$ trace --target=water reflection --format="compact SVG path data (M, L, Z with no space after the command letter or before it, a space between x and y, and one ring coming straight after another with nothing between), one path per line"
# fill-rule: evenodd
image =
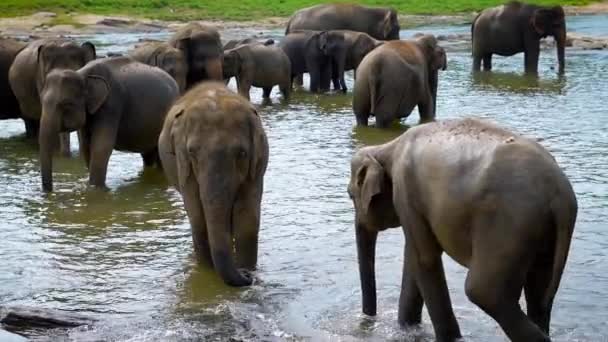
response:
M489 90L500 93L505 92L512 92L524 94L544 93L551 94L562 94L567 84L567 80L565 76L561 75L554 79L548 79L537 76L539 75L512 72L490 71L492 72L481 71L472 73L473 86L481 90Z

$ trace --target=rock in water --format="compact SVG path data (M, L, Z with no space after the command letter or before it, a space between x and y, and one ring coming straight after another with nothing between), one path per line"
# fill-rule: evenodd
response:
M88 317L68 312L57 310L31 308L27 307L16 306L14 307L0 307L0 323L10 330L11 327L20 329L29 328L68 328L91 324L94 320Z

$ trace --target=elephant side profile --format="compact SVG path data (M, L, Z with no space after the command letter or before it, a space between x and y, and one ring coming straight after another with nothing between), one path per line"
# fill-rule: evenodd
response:
M21 118L19 103L10 86L9 79L9 70L17 54L27 46L27 44L10 38L0 38L0 103L2 104L0 108L0 120L13 119ZM26 122L26 132L28 137L37 137L37 132L32 132L32 129L37 125L28 125Z
M548 341L551 309L567 259L577 214L577 201L570 183L552 156L535 141L518 135L492 124L472 119L465 119L425 124L410 129L394 140L383 145L363 148L356 153L351 162L351 178L347 189L355 207L356 235L364 314L376 315L375 250L378 231L402 226L406 241L398 320L403 327L420 324L423 303L427 308L438 341L454 341L462 336L453 312L442 262L443 252L468 269L465 285L466 296L495 320L511 340L517 342ZM522 310L519 301L523 289L527 305L527 316Z
M276 85L278 85L284 97L288 99L291 89L291 64L288 57L281 48L274 46L268 46L261 44L246 44L224 52L224 59L223 63L224 79L229 79L232 77L236 77L239 94L250 100L249 92L252 85L263 89L263 98L269 98L272 88Z
M157 144L165 116L179 95L178 85L171 76L159 68L140 63L129 57L110 57L91 62L79 70L54 70L49 73L41 94L43 113L41 118L40 141L40 159L43 189L48 192L53 190L52 171L52 153L55 136L60 132L68 132L78 130L81 154L89 170L89 185L104 188L108 163L113 150L134 152L142 154L144 165L149 166L159 162Z
M163 42L146 42L135 47L135 49L129 52L129 56L142 63L161 68L174 78L178 85L181 93L184 93L186 88L186 79L188 71L188 65L185 57L182 51Z
M261 41L255 38L244 38L246 39L236 40L229 40L223 47L224 51L228 50L233 49L240 46L250 44L262 44L267 46L274 45L275 43L274 39L269 38L263 41Z
M492 53L504 56L511 56L524 51L525 73L537 73L540 50L540 40L548 36L553 36L556 41L559 72L564 73L565 63L566 26L564 9L560 6L548 7L535 6L514 1L500 6L484 10L476 17L472 24L472 41L473 71L480 71L482 60L484 70L491 70Z
M445 70L447 66L447 57L444 49L438 45L435 37L431 35L424 35L411 41L394 41L386 42L372 51L364 58L356 72L356 78L354 88L353 109L358 125L368 126L369 115L374 115L376 119L376 127L385 128L395 119L409 116L415 106L418 106L421 122L434 120L436 112L436 103L438 80L438 70Z
M78 45L73 41L62 39L41 39L30 43L17 54L9 70L9 82L12 90L19 103L21 115L26 122L26 126L33 136L40 130L40 122L43 114L42 101L42 93L47 81L48 74L55 70L77 70L96 58L96 51L94 45L89 42ZM69 134L62 134L60 139L60 149L63 155L70 155Z
M396 10L388 8L380 8L368 7L351 4L323 4L302 9L293 14L288 22L285 34L287 35L298 30L316 30L320 31L335 30L348 30L361 32L365 32L376 39L383 40L398 40L400 28Z
M310 92L326 91L329 90L329 85L332 73L338 74L339 79L343 80L344 69L344 65L346 57L346 48L344 35L339 31L298 31L285 36L279 45L290 59L291 65L292 80L297 76L307 72L310 74ZM342 89L346 92L346 84L341 84ZM333 68L337 69L332 72Z
M228 286L247 286L253 282L247 270L253 270L257 263L258 239L263 183L269 155L268 142L260 119L253 105L242 97L232 92L222 82L202 82L179 99L169 112L159 139L159 153L165 173L170 183L175 186L182 196L191 226L195 252L200 261L212 266Z
M344 66L344 71L356 70L363 59L366 55L377 47L383 44L383 41L378 40L363 32L359 32L347 30L339 30L345 36L346 56ZM342 76L341 80L336 68L332 67L332 82L335 90L340 89L342 84L346 84Z
M214 27L197 23L190 23L179 30L170 38L169 45L182 51L187 61L186 91L202 80L217 80L221 81L223 79L222 62L223 47L222 46L219 32Z

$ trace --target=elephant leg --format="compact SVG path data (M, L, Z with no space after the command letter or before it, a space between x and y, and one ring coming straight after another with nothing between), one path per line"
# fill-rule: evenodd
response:
M527 315L544 333L548 335L549 331L553 301L553 296L548 303L544 303L544 299L552 277L552 255L539 255L534 263L525 280L524 289L527 306Z
M38 139L39 131L39 120L23 119L24 121L27 139Z
M90 150L89 183L91 186L105 188L106 174L109 160L114 148L117 134L117 129L107 124L100 127L95 127L92 129Z
M63 132L65 133L60 133L59 137L60 145L60 154L65 157L71 157L70 142L70 133L68 132Z
M190 174L181 190L185 208L191 225L194 249L198 260L202 263L213 268L213 263L210 249L209 240L203 207L200 199L199 186L193 174Z
M525 73L537 74L538 70L538 63L540 51L539 45L538 41L535 46L532 44L526 44L524 55Z
M238 93L244 97L248 100L250 100L250 93L251 83L249 80L241 79L237 78L237 83Z
M401 292L399 302L398 321L401 326L404 327L416 325L421 323L421 319L423 306L423 298L417 284L414 272L413 258L409 258L407 255L407 244L406 244L403 268Z
M154 148L153 150L148 152L144 153L141 154L143 160L144 166L145 167L151 167L155 165L160 165L158 153L158 149Z
M88 170L90 166L90 134L84 129L80 129L82 130L78 130L79 150L82 156L86 166Z
M475 55L473 57L473 71L480 71L481 69L481 60L482 60L481 56Z
M291 87L290 82L286 82L286 83L279 85L279 87L280 91L284 98L284 99L288 99L290 97L291 91L292 90Z
M293 80L297 86L302 87L303 85L303 74L298 74L294 76Z
M418 104L418 108L420 116L420 123L424 123L432 121L435 119L435 111L434 100L432 94L428 90L421 101Z
M488 54L484 56L483 57L483 67L484 71L491 71L492 67L492 54Z
M331 85L331 67L328 63L320 67L320 87L319 87L322 92L326 92L330 91Z
M316 67L309 68L310 82L310 91L313 92L318 92L320 88L321 74L321 72L318 66L314 66Z
M268 98L270 97L272 89L272 87L264 87L263 90L263 98L267 99Z

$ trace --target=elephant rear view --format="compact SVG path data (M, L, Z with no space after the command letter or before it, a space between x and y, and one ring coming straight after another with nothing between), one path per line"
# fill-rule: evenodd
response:
M77 71L59 70L50 73L41 96L43 109L40 134L40 151L42 182L44 191L53 191L52 172L52 152L54 141L52 137L58 133L78 130L80 143L80 151L89 170L89 183L94 186L105 187L106 174L109 160L113 150L136 152L142 155L145 165L151 165L158 162L157 143L166 114L179 95L178 86L171 76L159 68L140 63L129 57L113 57L94 61Z
M191 226L194 248L199 260L214 267L226 284L233 286L246 286L252 283L251 277L238 268L253 270L257 263L258 237L263 183L269 155L267 139L260 119L252 104L241 96L230 91L224 84L217 82L204 82L188 92L173 106L166 119L159 140L159 152L168 181L181 193Z
M554 37L556 42L559 72L563 73L565 66L566 25L564 9L560 6L546 7L526 4L515 1L482 11L474 20L471 27L472 39L473 71L479 71L483 60L484 70L491 70L491 64L492 54L497 54L503 56L510 56L524 51L524 64L526 73L536 73L538 69L538 63L540 51L540 39L550 36Z
M350 4L324 4L302 9L296 12L290 19L287 25L286 34L299 30L317 30L321 31L330 30L348 30L364 32L377 39L382 40L398 40L400 28L396 10L387 8L376 8Z

